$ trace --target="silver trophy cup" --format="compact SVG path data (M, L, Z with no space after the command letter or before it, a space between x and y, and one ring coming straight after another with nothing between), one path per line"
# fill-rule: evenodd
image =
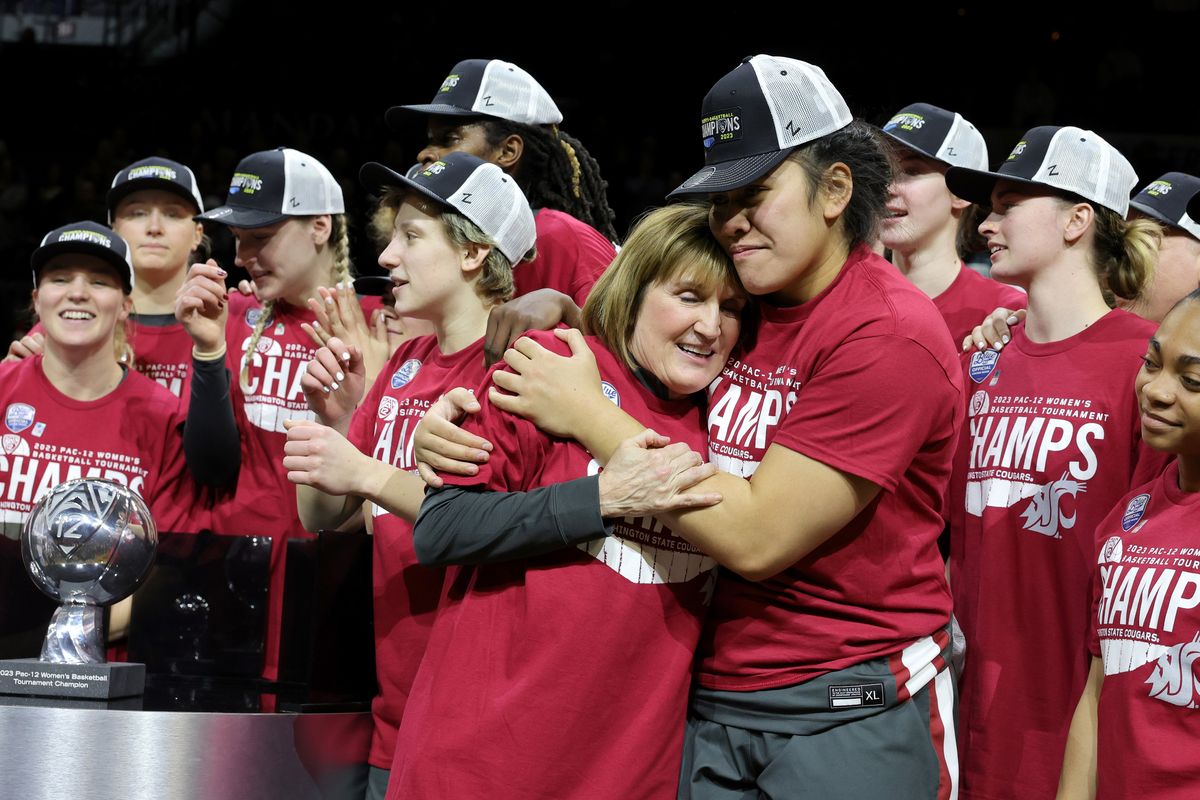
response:
M41 652L41 661L70 664L106 663L103 607L128 597L146 575L154 559L158 533L145 502L137 494L119 483L97 478L85 478L62 483L37 502L23 529L21 539L21 558L32 580L43 592L62 604L52 617Z

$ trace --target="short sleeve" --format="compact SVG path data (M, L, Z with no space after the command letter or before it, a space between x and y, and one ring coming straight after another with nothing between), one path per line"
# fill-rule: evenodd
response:
M930 352L914 340L892 335L849 340L832 353L798 391L795 404L786 415L773 442L837 469L864 478L888 491L893 491L919 451L929 442L955 437L954 420L962 401L960 389Z

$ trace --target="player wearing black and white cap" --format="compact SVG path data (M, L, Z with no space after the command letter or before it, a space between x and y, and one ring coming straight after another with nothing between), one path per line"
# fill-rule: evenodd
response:
M889 189L888 212L881 223L880 242L892 252L892 262L919 288L932 299L945 320L954 343L960 342L985 315L997 307L1024 308L1025 302L1022 292L984 277L963 263L972 253L966 243L978 240L976 205L955 196L946 188L945 173L952 166L987 169L987 147L979 131L959 114L927 103L915 103L896 112L881 129L892 148L896 163L895 177Z
M424 114L428 121L428 141L417 157L425 165L453 151L463 151L495 163L517 180L535 213L539 257L515 270L515 297L549 288L571 299L568 310L574 323L591 287L615 254L613 244L618 238L598 164L579 140L559 129L563 116L546 90L523 68L503 60L469 59L455 65L429 103L392 107L386 116L389 126L399 130L407 115ZM517 308L507 308L505 315L492 321L504 341L488 353L497 357L503 346L531 325Z
M1028 131L995 172L954 167L946 173L947 186L959 197L991 205L992 212L980 227L991 252L992 276L1028 290L1028 317L1002 351L986 350L965 357L968 415L952 480L950 570L957 617L968 642L960 684L963 797L1012 799L1055 795L1069 723L1088 672L1087 639L1096 527L1117 497L1162 468L1164 458L1141 445L1133 380L1154 324L1110 306L1111 297L1137 298L1151 276L1160 232L1156 221L1125 219L1137 177L1127 159L1094 131L1045 125Z
M256 286L258 298L226 291L225 272L213 261L192 265L177 302L175 311L194 341L194 369L212 375L213 381L194 381L185 440L189 447L217 433L198 418L199 408L224 410L224 418L210 421L222 433L235 424L241 440L227 460L241 463L234 496L219 503L213 511L213 530L270 537L273 541L264 677L275 678L282 604L284 544L289 537L308 537L296 513L294 486L288 482L281 463L287 419L312 419L299 380L316 347L303 327L317 321L307 302L319 296L318 289L351 282L347 225L341 188L327 168L312 156L286 147L254 153L240 161L231 180L226 204L199 215L198 219L227 226L236 238L236 264L246 269ZM378 298L369 298L370 307L378 306ZM227 373L235 377L230 388Z
M1163 227L1163 237L1159 247L1154 277L1141 297L1125 305L1128 310L1152 321L1161 321L1174 304L1200 286L1200 222L1188 210L1189 203L1200 195L1200 178L1181 172L1168 172L1145 186L1130 200L1130 216L1143 216L1159 222Z
M482 348L490 309L512 296L513 267L535 255L535 218L515 180L496 166L466 153L454 152L405 177L376 162L364 165L359 175L367 190L382 197L382 213L391 215L390 239L378 262L389 271L397 314L427 321L435 333L403 342L373 384L367 386L360 350L334 339L317 351L301 382L316 421L290 423L283 465L294 484L300 515L309 531L338 527L367 500L367 521L373 535L375 653L379 692L372 703L373 729L369 755L368 797L382 799L393 760L396 736L443 592L446 570L420 566L414 552L412 527L425 492L411 459L411 435L425 408L453 385L482 383L485 373Z

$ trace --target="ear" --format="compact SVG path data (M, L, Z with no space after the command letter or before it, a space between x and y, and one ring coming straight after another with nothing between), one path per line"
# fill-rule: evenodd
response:
M1063 230L1063 237L1065 242L1072 245L1076 244L1092 226L1095 218L1095 211L1089 203L1075 203L1064 211L1065 219Z
M125 295L122 304L121 308L118 314L118 320L122 323L127 320L133 309L133 303L131 295Z
M971 202L958 197L951 193L951 207L952 211L963 211L969 208L972 204Z
M481 269L492 249L491 246L470 242L463 249L463 255L461 268L464 273L470 273Z
M194 252L199 248L202 242L204 233L203 225L196 221L191 251Z
M842 162L836 162L826 169L822 177L822 184L819 195L821 210L826 222L831 223L837 220L845 210L849 203L853 193L853 177L850 168Z
M518 134L509 134L496 148L496 163L507 173L511 173L519 162L523 154L524 145L523 138Z
M323 214L314 217L311 222L311 229L315 246L319 247L325 245L329 240L332 230L332 222L330 214Z

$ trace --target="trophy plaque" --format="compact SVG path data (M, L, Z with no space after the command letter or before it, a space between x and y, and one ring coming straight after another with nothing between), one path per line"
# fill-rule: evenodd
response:
M47 493L34 507L21 533L21 558L30 577L40 590L62 605L54 612L38 659L10 659L0 661L0 693L9 694L108 699L142 694L146 672L143 664L106 662L104 607L128 597L145 577L154 559L158 534L146 504L137 494L121 484L93 477L65 482Z

